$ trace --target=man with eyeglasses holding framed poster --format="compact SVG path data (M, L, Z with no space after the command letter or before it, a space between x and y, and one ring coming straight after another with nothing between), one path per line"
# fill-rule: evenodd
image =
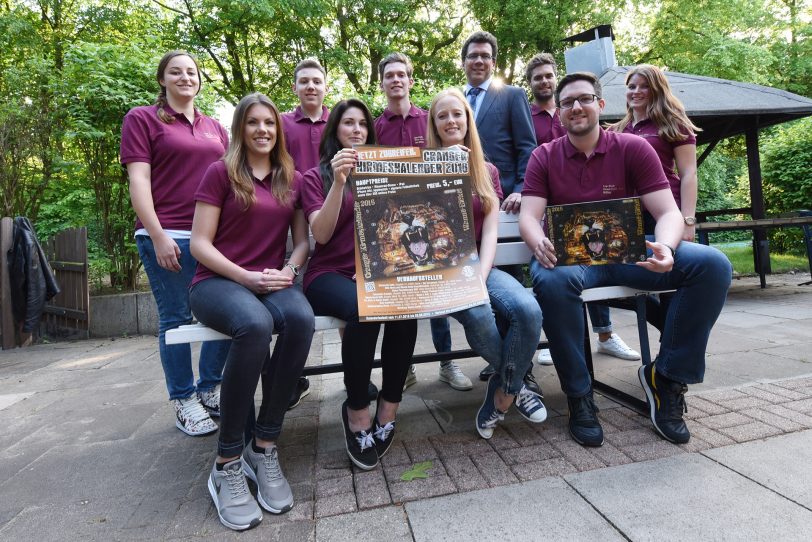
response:
M562 388L568 399L570 435L583 446L600 446L603 442L603 431L598 418L583 349L584 324L580 294L586 288L619 285L651 290L677 289L673 302L669 307L658 356L652 364L640 366L638 375L650 406L650 416L657 432L664 438L675 443L687 443L690 435L683 418L687 385L702 382L705 368L705 352L710 332L724 304L732 273L730 262L717 249L681 240L684 223L656 153L642 138L606 131L599 126L599 118L604 106L600 84L594 73L576 72L563 77L556 90L556 100L567 135L536 148L528 164L519 221L521 235L534 254L530 267L533 288L544 315L544 328ZM634 264L556 266L555 252L540 223L547 206L621 198L639 196L643 204L656 220L654 240L646 241L650 254L646 261Z

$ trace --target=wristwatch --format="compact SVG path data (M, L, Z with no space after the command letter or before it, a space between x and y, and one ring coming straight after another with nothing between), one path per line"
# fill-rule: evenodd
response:
M290 268L294 275L298 277L299 275L299 270L300 266L291 262L289 262L285 264L285 268L286 267Z
M684 221L685 225L689 226L693 226L696 225L697 221L695 217L693 216L686 216L685 218L684 216Z

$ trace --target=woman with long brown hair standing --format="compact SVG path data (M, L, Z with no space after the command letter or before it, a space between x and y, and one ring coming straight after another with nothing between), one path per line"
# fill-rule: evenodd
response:
M623 119L607 128L612 131L631 133L642 137L654 148L661 162L676 202L683 215L685 224L683 240L693 241L695 234L697 196L698 190L696 151L696 132L701 130L688 118L682 103L672 92L667 79L660 68L647 64L641 64L631 69L626 76L626 89L627 112ZM646 234L653 234L653 220L648 216Z
M202 347L199 364L199 379L195 385L190 344L165 345L165 332L192 322L188 291L197 263L191 253L189 246L194 210L194 194L207 167L222 157L228 144L227 132L217 121L202 114L195 106L195 98L201 87L200 71L194 58L184 51L169 51L159 62L156 76L160 89L155 105L136 107L129 111L123 120L120 158L129 175L131 201L137 216L135 241L157 305L159 318L159 352L170 400L175 410L177 427L186 434L198 436L214 432L218 427L209 416L219 416L219 393L222 371L230 341L205 342Z

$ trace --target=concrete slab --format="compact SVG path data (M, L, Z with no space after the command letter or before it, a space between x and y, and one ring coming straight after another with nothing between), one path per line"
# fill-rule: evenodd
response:
M812 512L707 458L696 454L682 454L675 457L564 476L572 487L630 540L808 540L808 526L812 518Z
M812 510L812 435L812 431L806 431L739 445L709 450L703 454L748 478L755 481Z
M532 540L536 541L551 540L625 540L622 536L560 478L546 478L520 484L481 490L405 504L415 541L426 541L435 542L469 540Z
M385 540L395 542L412 542L412 538L409 527L409 523L402 507L398 506L388 506L381 508L319 519L316 523L316 541L361 540Z

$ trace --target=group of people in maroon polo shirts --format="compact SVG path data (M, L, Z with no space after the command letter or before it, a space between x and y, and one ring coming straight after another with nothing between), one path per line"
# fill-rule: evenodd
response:
M410 103L414 67L407 55L392 52L377 67L388 106L376 120L360 99L341 100L329 111L324 105L327 83L326 71L316 60L306 59L295 68L293 89L301 104L291 113L281 114L269 97L255 92L243 98L234 110L230 139L222 127L193 106L202 81L196 61L184 51L171 51L160 60L156 77L161 89L155 105L135 108L124 117L120 158L128 170L133 206L138 216L135 238L160 314L159 350L178 429L194 436L217 431L211 416L220 417L217 456L206 483L222 524L239 531L261 522L263 509L278 515L293 507L293 495L281 467L276 446L287 410L307 392L309 384L301 375L314 331L314 314L338 317L347 323L342 335L342 359L347 398L340 409L347 453L358 468L373 469L394 441L397 411L405 388L417 381L411 362L417 334L416 320L377 323L359 322L355 282L353 200L348 181L357 161L356 144L454 148L469 155L478 247L490 303L451 315L463 325L469 343L489 364L485 398L474 419L478 433L487 440L512 406L531 423L547 418L540 390L532 377L532 362L542 325L550 342L550 354L568 401L570 434L581 445L600 446L604 439L584 358L580 293L583 288L619 284L648 289L677 290L664 312L661 351L654 362L638 370L656 431L671 442L684 443L691 437L682 416L687 384L702 381L707 337L723 305L731 274L730 263L716 250L691 243L696 202L695 130L658 67L640 65L627 75L627 117L606 130L597 125L603 105L600 84L594 74L572 73L556 84L555 61L543 53L528 61L527 78L535 101L523 104L539 145L528 157L526 170L510 172L519 187L500 207L520 214L520 233L535 255L530 265L533 295L508 273L493 267L500 205L505 185L480 136L476 111L488 111L501 87L491 79L497 50L494 36L479 31L468 38L461 52L470 94L451 88L438 93L427 112ZM650 258L635 266L556 266L553 247L541 224L545 206L639 195L651 219ZM192 311L201 322L233 339L203 344L198 383L194 384L189 346L166 346L164 332L192 321ZM439 378L457 390L473 386L456 364L440 365ZM611 355L636 353L593 319L593 326ZM370 389L370 374L381 324L383 380L380 392ZM253 395L261 379L263 392L259 412L255 416ZM308 225L317 245L309 262ZM257 484L256 501L247 488L246 476ZM307 262L301 289L294 283Z

